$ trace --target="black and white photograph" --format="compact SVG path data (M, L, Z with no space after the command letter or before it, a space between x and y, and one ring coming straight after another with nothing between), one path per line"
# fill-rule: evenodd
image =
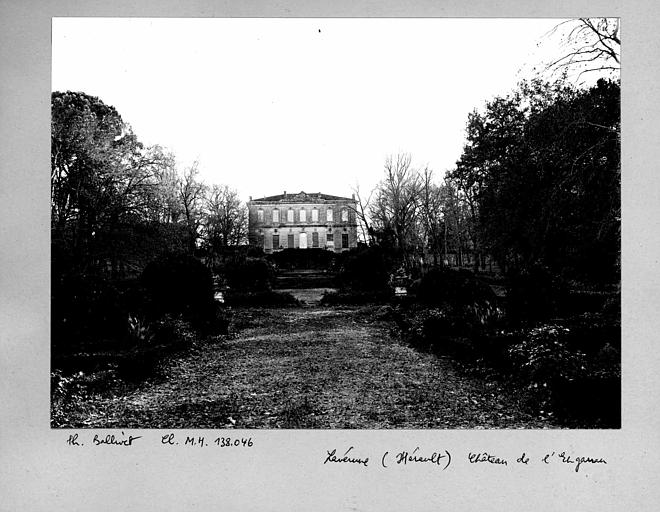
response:
M619 18L109 18L61 17L52 19L51 144L51 366L50 427L104 429L617 429L621 428L621 30Z

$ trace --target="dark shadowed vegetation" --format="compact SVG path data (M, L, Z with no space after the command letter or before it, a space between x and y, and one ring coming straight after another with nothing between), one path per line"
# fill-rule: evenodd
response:
M57 92L52 94L52 421L54 426L119 426L345 428L494 426L556 426L612 428L620 427L621 329L620 264L620 86L617 80L603 80L582 89L563 80L551 83L533 79L468 114L465 147L455 166L439 182L430 168L414 166L410 154L387 157L382 180L365 201L358 191L357 216L364 241L358 248L340 253L319 249L286 249L266 256L261 249L247 246L247 213L234 190L200 181L197 162L179 171L173 156L159 146L145 147L114 108L85 93ZM618 39L618 27L582 22L581 38L601 29ZM325 292L320 304L299 301L289 291ZM169 408L158 403L161 393L185 397ZM120 399L131 395L139 405L135 410Z

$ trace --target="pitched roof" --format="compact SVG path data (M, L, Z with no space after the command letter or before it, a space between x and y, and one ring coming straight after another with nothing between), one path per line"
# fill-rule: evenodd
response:
M301 191L300 193L290 194L285 193L277 195L254 199L253 201L274 202L312 202L322 200L336 201L335 200L353 201L354 199L350 198L325 194L319 192L317 193L308 193Z

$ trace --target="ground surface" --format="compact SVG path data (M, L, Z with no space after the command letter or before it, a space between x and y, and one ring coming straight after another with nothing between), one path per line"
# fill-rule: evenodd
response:
M89 396L74 405L67 415L67 426L88 427L180 428L545 428L554 426L528 415L498 383L470 378L455 368L453 360L418 352L391 334L392 325L378 307L330 308L318 306L275 309L240 309L235 312L237 334L233 337L199 344L194 351L165 362L159 370L159 375L137 386Z

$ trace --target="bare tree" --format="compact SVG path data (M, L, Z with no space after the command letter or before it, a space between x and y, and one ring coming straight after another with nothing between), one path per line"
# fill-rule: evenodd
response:
M464 264L464 256L467 252L471 252L472 230L469 228L476 222L472 217L473 212L469 207L465 192L460 190L459 186L456 180L451 175L446 177L443 185L441 189L441 196L443 215L443 259L448 260L448 253L453 253L455 256L455 264L460 267Z
M204 243L212 257L219 253L224 247L239 245L246 241L248 228L247 208L240 200L237 191L231 189L227 186L214 185L205 199L205 208L203 226Z
M427 167L422 171L421 178L420 210L422 220L423 236L426 246L432 253L434 265L438 266L438 256L442 247L444 227L442 189L433 182L433 171Z
M177 172L174 155L157 146L153 148L155 153L148 164L152 171L152 181L150 185L148 216L151 220L162 223L177 223L180 219L182 215L183 207L179 199L180 178Z
M185 170L182 178L179 183L179 198L188 232L188 244L189 252L193 253L196 247L199 236L199 229L201 225L203 201L207 187L204 183L198 180L197 176L199 172L198 167L198 163L196 160L190 167Z
M578 73L576 79L580 80L583 74L593 72L618 72L620 68L620 20L616 18L581 18L565 21L557 25L547 34L548 38L561 37L560 48L560 55L555 57L546 66L545 70L554 73L559 72L567 74Z
M395 248L400 250L407 265L412 264L409 259L412 254L412 250L418 241L418 232L417 227L420 191L420 177L419 172L411 167L411 156L407 154L399 154L396 158L388 157L385 163L385 177L378 186L375 192L375 199L369 210L370 216L375 226L384 238L391 237Z
M356 199L356 207L354 209L360 230L361 237L364 242L370 245L374 243L373 236L373 231L368 213L369 211L369 207L374 191L372 190L368 197L365 200L360 193L360 186L356 183L352 190Z

